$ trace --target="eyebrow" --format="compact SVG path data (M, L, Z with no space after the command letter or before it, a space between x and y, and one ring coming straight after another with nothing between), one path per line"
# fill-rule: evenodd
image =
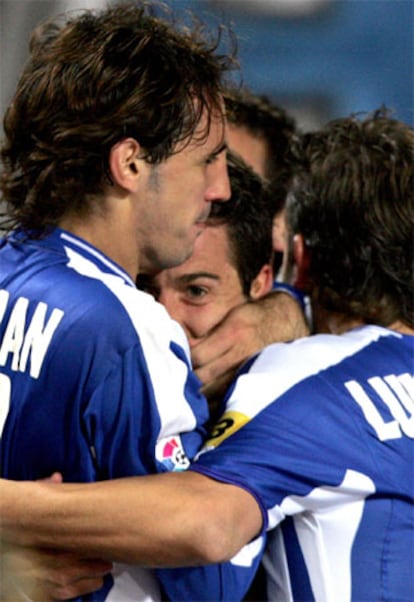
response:
M200 271L201 272L196 272L188 274L185 274L177 278L177 281L183 284L187 284L199 278L207 278L218 281L220 280L220 277L216 274L208 272Z
M219 147L218 147L209 154L210 157L217 156L223 152L228 150L228 146L226 142L222 142L224 143L221 143Z

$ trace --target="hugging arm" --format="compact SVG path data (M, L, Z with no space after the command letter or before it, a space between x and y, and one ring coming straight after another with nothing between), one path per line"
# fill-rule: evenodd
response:
M268 345L277 342L285 342L309 335L309 327L301 306L292 296L284 292L272 292L264 297L238 306L229 312L224 320L204 339L192 347L191 353L196 373L204 385L203 391L207 397L221 395L233 379L241 363Z
M2 518L2 539L29 546L62 549L93 557L154 567L182 566L215 563L228 560L242 547L259 533L262 527L262 515L258 503L252 495L242 488L222 483L192 471L186 471L84 484L69 484L55 485L47 483L1 481L0 507Z

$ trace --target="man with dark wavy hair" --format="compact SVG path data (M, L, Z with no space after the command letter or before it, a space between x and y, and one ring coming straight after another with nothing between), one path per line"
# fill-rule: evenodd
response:
M9 536L29 545L60 547L154 566L195 565L232 559L246 560L269 531L264 564L268 573L268 600L356 601L389 599L410 602L414 595L414 494L413 490L414 434L414 256L413 237L414 215L414 131L407 125L379 112L362 120L354 117L334 121L318 132L305 135L298 149L298 170L287 200L291 260L284 269L311 297L317 334L292 343L270 345L247 363L228 395L226 411L196 460L186 472L91 484L52 486L44 484L2 482L0 507ZM174 572L176 589L182 587L182 599L190 599L188 583L198 572ZM222 600L231 588L230 572L223 580Z
M155 271L181 262L190 255L197 236L203 231L212 203L228 200L230 189L226 164L225 121L221 89L232 60L215 52L217 44L195 29L180 28L167 13L157 17L150 3L131 3L48 22L33 33L30 56L4 119L5 140L2 149L1 189L15 228L0 244L0 363L2 476L19 479L40 479L59 469L67 481L90 481L185 468L203 440L208 409L191 369L188 343L183 332L171 321L164 308L135 289L135 277L139 271ZM107 580L98 598L159 599L158 584L148 569L126 570Z
M187 338L161 305L135 289L137 273L150 273L179 264L191 254L194 242L203 229L213 203L225 201L231 196L226 163L225 115L222 91L226 75L235 61L218 50L220 35L214 39L193 21L191 29L177 22L167 9L146 1L115 5L99 12L87 11L46 22L35 31L31 40L31 53L4 119L5 138L1 151L0 187L14 228L0 243L0 420L2 476L19 479L40 479L58 470L66 481L88 481L185 469L205 437L208 408L192 369ZM127 567L108 579L98 598L159 599L158 585L149 570ZM205 362L198 357L198 366L203 370ZM97 566L88 564L92 576Z

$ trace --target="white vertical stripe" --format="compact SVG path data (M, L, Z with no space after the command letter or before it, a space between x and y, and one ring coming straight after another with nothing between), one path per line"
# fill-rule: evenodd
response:
M269 511L269 519L273 525L284 516L292 516L300 547L307 569L314 597L319 602L349 602L351 598L351 550L360 524L366 497L375 492L375 486L372 480L364 474L348 469L342 482L338 487L322 486L314 489L306 496L290 496L284 499L282 503ZM279 566L279 559L272 558L275 566ZM290 600L288 591L286 600Z
M178 324L171 319L163 306L155 301L151 296L125 284L123 278L115 275L101 272L93 262L83 257L70 248L66 248L66 252L69 258L69 267L84 275L101 281L116 297L124 307L130 318L131 323L140 339L151 378L161 422L160 438L192 430L196 427L196 418L185 397L184 390L188 374L188 370L184 362L180 362L170 350L170 341L175 341L185 352L189 361L190 355L188 343L185 333Z

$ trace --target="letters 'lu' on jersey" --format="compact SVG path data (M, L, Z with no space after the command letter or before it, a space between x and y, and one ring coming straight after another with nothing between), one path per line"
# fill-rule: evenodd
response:
M191 468L222 481L239 485L253 493L260 503L268 532L267 550L263 561L268 575L268 600L276 602L306 601L331 602L368 602L387 600L410 602L414 601L414 338L375 326L364 326L339 336L319 335L287 344L276 344L267 348L247 365L229 395L225 414L196 462Z
M20 231L0 244L0 406L1 474L7 478L32 480L46 477L55 471L62 472L65 481L80 482L185 469L205 436L203 425L207 418L207 403L199 394L199 381L191 374L188 344L182 329L170 319L165 309L148 295L139 291L126 273L92 246L62 230L56 229L40 240L28 239ZM147 601L159 599L159 589L152 573L147 570L116 567L115 585L110 578L102 591L86 598L90 600L122 600Z

